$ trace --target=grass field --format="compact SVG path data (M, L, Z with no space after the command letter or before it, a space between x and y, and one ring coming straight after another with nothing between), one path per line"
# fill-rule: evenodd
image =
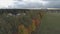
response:
M40 28L40 33L38 34L60 34L60 13L46 13L42 21Z
M18 17L15 17L15 16L9 16L9 17L6 17L7 15L5 13L3 15L0 15L0 34L11 34L17 32L17 28L16 27L21 23L23 23L24 26L27 27L29 26L29 24L31 24L32 23L32 21L30 21L32 19L30 18L30 14L27 15L26 16L22 15ZM40 25L40 28L38 28L36 32L33 32L33 34L60 34L60 13L44 13L45 14L44 17L43 17L41 25ZM38 17L37 14L34 13L31 13L32 17ZM28 19L26 20L26 19ZM34 15L34 16L33 15ZM27 21L28 20L28 21ZM28 24L28 25L27 24ZM39 29L40 29L40 30ZM19 31L20 31L20 30ZM13 31L13 32L12 32Z

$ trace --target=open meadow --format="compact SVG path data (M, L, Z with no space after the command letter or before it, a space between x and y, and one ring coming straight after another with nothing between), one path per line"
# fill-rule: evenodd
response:
M60 34L60 13L46 13L43 19L42 18L42 22L40 28L40 34Z

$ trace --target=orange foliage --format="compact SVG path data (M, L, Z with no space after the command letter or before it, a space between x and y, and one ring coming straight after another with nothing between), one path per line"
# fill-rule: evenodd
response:
M29 34L31 34L32 30L31 24L28 28Z
M31 25L32 31L35 31L36 27L35 21L33 20L32 19L32 24Z
M22 24L18 26L18 29L24 29L24 25Z
M24 34L29 34L29 32L27 28L24 29Z
M32 19L33 23L35 23L36 28L40 23L41 22L37 19L33 19L33 21Z
M32 20L32 24L26 28L25 28L23 24L19 25L18 28L19 32L18 30L18 34L21 34L21 31L23 31L22 34L31 34L32 31L35 31L36 27L38 27L40 23L40 20L36 18L35 18L33 19Z
M18 26L18 34L24 34L24 28L25 28L23 24L22 24Z

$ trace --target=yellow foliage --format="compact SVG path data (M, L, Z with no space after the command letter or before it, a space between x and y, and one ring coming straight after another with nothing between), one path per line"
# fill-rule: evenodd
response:
M35 31L36 27L36 26L34 19L31 25L32 31Z

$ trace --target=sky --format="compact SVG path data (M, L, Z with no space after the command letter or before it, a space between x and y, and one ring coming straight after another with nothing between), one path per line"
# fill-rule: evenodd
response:
M0 0L0 8L14 8L18 9L19 7L19 9L24 8L60 8L60 0Z

